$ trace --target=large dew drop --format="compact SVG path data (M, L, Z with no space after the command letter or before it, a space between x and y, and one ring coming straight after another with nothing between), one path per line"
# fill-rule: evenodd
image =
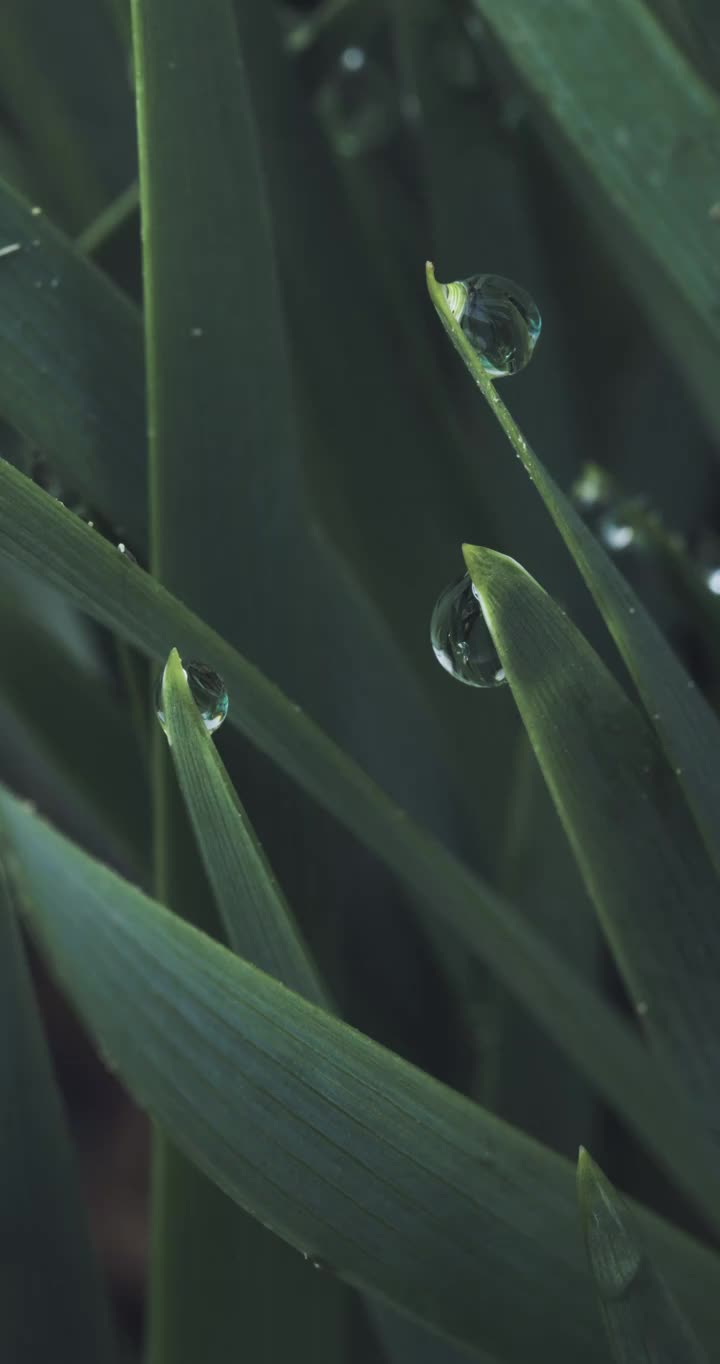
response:
M487 688L502 685L506 680L505 675L480 608L470 576L466 573L462 578L446 587L437 600L431 617L431 643L438 662L457 680L472 686Z
M182 664L190 692L199 710L206 729L210 733L214 733L224 721L228 713L229 701L225 685L221 677L202 662L192 660ZM163 673L158 681L155 700L157 716L163 729L166 730L165 717L162 705L162 691Z
M540 313L532 297L512 280L494 274L483 274L443 286L450 310L490 376L501 377L517 373L529 363L540 334L542 325Z

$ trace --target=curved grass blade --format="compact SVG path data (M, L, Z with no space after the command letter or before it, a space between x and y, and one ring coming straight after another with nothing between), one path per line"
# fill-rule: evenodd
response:
M614 1358L620 1364L709 1364L707 1356L665 1284L646 1255L634 1226L631 1211L582 1147L578 1159L577 1188L586 1247L601 1312Z
M435 279L431 263L427 266L428 288L439 317L535 486L586 582L636 686L682 788L716 867L720 867L720 722L685 671L643 605L526 441L447 305L444 288Z
M72 6L57 7L52 0L7 0L3 8L3 42L0 51L0 81L4 105L41 172L49 198L47 206L54 215L57 207L62 223L71 231L78 230L133 174L135 152L132 117L132 102L127 82L125 62L104 5L92 0L74 0Z
M718 878L651 727L564 612L517 562L489 550L464 546L465 561L532 744L615 957L651 1042L687 1081L715 1132L720 1129L717 1084L717 1051L720 1040L720 934L717 929Z
M604 1004L536 935L517 914L378 788L354 762L273 685L139 567L124 562L112 548L10 466L0 461L0 555L25 565L64 592L79 607L151 656L164 661L177 640L181 656L202 658L225 679L231 699L229 719L415 891L440 923L447 923L472 952L482 958L616 1108L683 1186L720 1223L720 1186L712 1150L687 1114L680 1094L669 1102L669 1078L658 1072L642 1046Z
M240 960L59 837L6 793L0 792L0 809L31 894L27 907L34 930L89 1026L140 1102L167 1128L189 1156L229 1194L293 1244L318 1257L343 1278L377 1293L457 1339L498 1353L509 1364L527 1359L539 1337L555 1356L603 1362L591 1295L579 1262L572 1166ZM701 1334L718 1332L720 1261L648 1215L643 1219L652 1248ZM557 1283L564 1284L564 1311L557 1311Z
M109 1310L91 1247L81 1188L14 911L12 884L7 872L14 856L2 830L0 834L0 1135L0 1237L2 1337L4 1356L15 1364L31 1364L51 1359L59 1364L113 1364L115 1357Z
M131 544L144 554L146 537L144 380L142 366L142 334L138 310L50 224L45 216L5 185L0 185L0 243L19 243L21 250L0 259L0 414L51 460L61 477L92 506L103 512L111 523L124 526Z
M177 649L172 650L163 674L162 689L165 722L172 758L229 942L235 952L314 1003L326 1004L328 997L277 882L190 693Z
M672 285L681 306L693 314L704 328L706 346L713 348L717 359L720 346L720 262L717 249L717 229L709 211L717 196L717 165L720 154L720 101L674 45L668 34L641 0L609 0L600 8L578 6L574 0L523 0L510 6L497 6L490 0L475 0L475 5L510 58L519 75L533 91L559 140L585 165L611 213L618 215L643 246L643 253ZM587 79L591 67L603 71L602 81ZM669 309L666 325L672 327L674 309Z

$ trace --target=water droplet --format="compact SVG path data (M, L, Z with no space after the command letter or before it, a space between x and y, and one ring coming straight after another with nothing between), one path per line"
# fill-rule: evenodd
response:
M127 547L124 542L119 542L117 548L119 552L128 563L137 564L137 560L134 554Z
M343 158L352 158L376 149L388 139L399 119L399 111L395 89L380 65L368 57L364 49L358 46L347 46L341 54L333 76L322 85L317 97L317 113L338 155Z
M615 511L603 517L599 527L599 534L606 547L614 552L621 552L630 546L635 538L635 529L628 523L623 521Z
M332 1267L329 1262L309 1252L303 1252L303 1257L315 1270L322 1271L327 1273L332 1272Z
M207 732L214 733L224 721L228 713L229 701L224 682L219 675L202 662L191 660L182 665L190 692L199 710ZM156 711L161 725L165 730L165 718L162 706L162 686L163 672L158 682L156 690Z
M31 215L36 217L42 215L42 209L39 205L35 205L31 207Z
M571 487L571 495L572 499L584 515L597 512L605 508L612 498L612 481L607 473L599 465L588 463L583 466L580 474Z
M197 326L190 329L192 330L190 332L191 337L196 339L203 336L203 329Z
M641 1000L636 1002L635 1008L638 1015L643 1017L648 1014L649 1006L646 1000Z
M10 243L0 248L0 257L3 257L11 255L21 250L21 243Z
M707 573L706 580L707 585L710 592L715 595L720 595L720 568L714 568Z
M431 643L438 662L456 679L469 685L487 688L503 685L506 679L472 584L467 572L462 578L446 587L437 600L431 617Z
M484 274L443 286L450 310L490 376L501 377L516 373L528 365L541 331L541 317L535 302L525 290L510 280L497 275Z

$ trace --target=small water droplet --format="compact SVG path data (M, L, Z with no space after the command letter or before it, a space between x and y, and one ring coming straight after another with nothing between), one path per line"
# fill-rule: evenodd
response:
M506 678L474 590L470 576L466 573L463 577L446 587L437 600L431 617L431 643L438 662L457 680L469 685L486 688L502 685Z
M228 713L229 699L223 680L219 675L202 662L191 660L182 664L190 692L199 710L208 733L214 733L224 721ZM156 713L161 725L165 731L165 718L162 706L162 684L164 673L160 677L156 689Z
M52 277L49 282L51 289L57 289L60 281L58 277Z
M582 510L583 514L595 513L605 508L612 498L612 482L606 472L599 465L588 463L583 466L580 474L571 487L571 496L576 505Z
M137 565L137 560L134 554L128 548L124 542L119 542L117 548L119 552L127 562Z
M492 377L502 377L520 372L530 360L541 331L541 317L535 302L525 290L510 280L499 275L483 274L443 286L450 310L488 373Z
M31 215L36 217L42 215L42 209L39 205L35 205L31 207Z
M610 512L600 520L599 533L606 547L614 552L622 552L632 544L635 538L634 528L628 523L623 521L616 512Z
M720 568L713 568L707 574L706 581L709 591L714 595L720 595Z
M360 71L366 64L366 53L360 46L348 46L343 51L340 57L340 65L343 70L349 73L355 73Z
M329 1262L309 1252L302 1252L305 1260L316 1270L328 1273L332 1271L332 1267Z
M649 1006L646 1000L641 1000L637 1001L635 1006L637 1014L642 1017L648 1014Z
M21 243L10 243L0 248L0 257L4 257L12 255L21 250Z
M203 329L200 327L192 327L190 333L191 337L196 339L203 336Z

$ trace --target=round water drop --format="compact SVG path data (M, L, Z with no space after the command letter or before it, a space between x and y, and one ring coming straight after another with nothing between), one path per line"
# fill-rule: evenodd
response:
M476 596L470 576L466 573L462 578L446 587L437 600L431 617L431 643L438 662L457 680L469 685L486 688L502 685L506 678Z
M614 514L609 513L602 519L599 529L600 536L606 547L614 552L620 552L628 548L633 542L635 538L635 532L633 527Z
M483 274L443 286L450 310L490 376L502 377L516 373L524 368L531 358L541 331L541 317L535 302L525 290L511 280L497 275Z
M191 660L181 665L192 696L199 710L207 732L214 733L224 721L228 713L229 699L223 680L219 675L202 662ZM166 733L165 717L162 705L162 689L163 673L158 681L155 700L157 717Z
M714 595L720 595L720 568L713 568L707 572L706 579L707 586L710 592Z

